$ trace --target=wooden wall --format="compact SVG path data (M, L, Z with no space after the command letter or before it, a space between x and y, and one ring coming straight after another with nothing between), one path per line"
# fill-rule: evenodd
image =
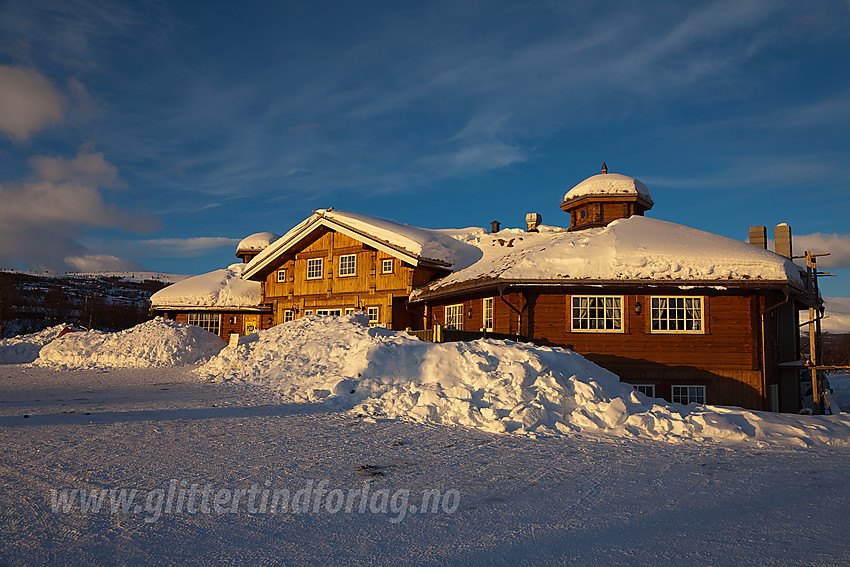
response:
M319 236L296 250L293 256L280 264L264 280L264 302L273 304L275 324L283 322L285 310L293 310L296 318L302 316L305 310L330 309L341 309L344 313L346 309L365 310L369 307L379 307L380 323L394 329L420 326L423 317L424 307L414 307L412 312L405 308L404 303L415 285L423 285L434 278L438 272L432 268L414 267L391 255L373 248L344 234L325 229ZM356 254L356 274L351 276L339 276L339 257L350 254ZM307 261L312 258L323 258L323 273L320 279L306 279ZM385 259L393 259L393 272L382 274L382 264ZM286 269L286 282L277 282L278 269Z
M779 383L779 374L775 364L777 336L775 325L768 325L767 356L768 389L763 384L761 332L761 312L764 306L776 303L782 294L773 293L767 298L745 292L687 292L658 289L649 294L607 289L603 295L623 295L623 332L572 332L570 326L571 295L542 290L505 294L504 299L496 295L494 302L494 332L523 335L538 343L562 346L572 349L620 376L623 381L656 385L656 396L670 400L670 385L705 385L709 404L737 405L754 409L767 409L769 383ZM652 295L704 296L704 334L659 334L650 332L650 299ZM435 321L445 325L445 305L464 304L464 330L475 331L481 327L482 295L462 300L443 300L428 305ZM575 290L579 295L600 295L599 287ZM518 315L506 302L523 311L521 326ZM638 300L642 305L641 314L635 313L635 304ZM472 307L472 319L466 315ZM784 398L792 399L787 392Z

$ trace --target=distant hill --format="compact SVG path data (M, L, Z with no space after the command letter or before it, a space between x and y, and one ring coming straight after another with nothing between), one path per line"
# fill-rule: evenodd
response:
M66 323L88 328L114 331L131 327L150 318L150 295L167 285L180 281L188 276L150 272L67 273L63 274L26 271L0 271L0 337L8 337L23 333L37 332L51 326Z

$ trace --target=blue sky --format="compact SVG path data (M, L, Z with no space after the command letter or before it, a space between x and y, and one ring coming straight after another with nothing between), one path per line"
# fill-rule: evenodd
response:
M0 7L0 267L48 269L139 269L194 274L231 264L236 241L255 231L284 232L318 208L331 206L426 227L486 226L496 218L506 226L523 226L525 212L541 212L545 224L568 226L568 217L557 207L565 191L607 163L611 171L631 175L648 184L656 205L649 215L745 240L749 225L791 223L797 252L805 247L834 253L821 263L843 276L822 282L825 295L850 297L850 3L846 1L586 2L138 2L5 0Z

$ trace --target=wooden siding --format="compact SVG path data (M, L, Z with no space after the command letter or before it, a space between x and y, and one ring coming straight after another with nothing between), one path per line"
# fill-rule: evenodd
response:
M438 272L432 268L414 267L382 251L377 250L349 236L324 228L319 234L303 243L290 258L280 260L263 282L263 301L273 305L275 324L283 322L285 310L293 310L295 318L303 316L305 310L340 309L344 314L346 309L365 310L370 307L378 307L380 323L394 329L419 326L423 320L424 306L406 308L405 303L415 284L422 285L433 279ZM340 255L356 255L355 275L339 276ZM313 258L323 258L322 278L307 280L307 260ZM386 259L393 259L393 272L382 274L382 261ZM286 269L286 282L277 282L277 271Z
M568 347L619 375L624 382L656 385L656 396L670 400L672 385L705 385L708 404L736 405L757 409L768 409L770 384L782 384L776 363L779 352L778 322L765 325L765 358L768 362L765 379L762 367L761 314L765 307L779 303L782 293L770 292L767 297L745 292L654 290L650 293L621 289L584 288L574 290L577 295L623 295L623 332L572 332L570 318L571 294L543 290L509 293L494 298L494 333L519 334L537 343ZM703 296L704 333L651 333L651 296ZM430 321L445 325L445 305L463 304L463 330L476 331L481 328L483 294L479 297L430 302L428 309L433 315ZM785 391L781 393L784 408L792 408L796 394L788 391L792 386L786 376ZM783 337L782 358L793 358L788 346L797 344L794 338ZM523 311L521 324L517 314L508 304ZM785 324L792 316L782 312L781 317ZM635 313L635 304L639 301L642 307L640 314ZM472 317L467 316L471 307Z

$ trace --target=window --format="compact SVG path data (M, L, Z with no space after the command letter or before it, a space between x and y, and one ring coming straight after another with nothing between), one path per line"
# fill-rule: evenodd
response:
M651 297L651 333L703 333L703 297Z
M672 402L686 405L690 403L705 404L706 394L706 386L672 385Z
M348 315L354 312L355 310L355 308L346 308L345 311L345 315Z
M282 269L277 271L277 281L278 283L282 283L286 282L286 269Z
M198 326L216 335L220 335L220 314L210 313L190 313L188 316L188 324Z
M323 262L323 258L312 258L307 260L307 266L306 279L322 279Z
M649 397L655 397L655 384L633 384L634 389L643 394Z
M572 331L601 332L623 332L622 315L622 296L572 296L572 312L571 319Z
M341 316L343 310L339 309L316 309L316 315L329 316Z
M304 312L304 316L309 316L313 315L313 310L309 309L305 309Z
M371 307L367 307L366 311L367 311L370 326L376 326L380 325L380 306L373 306Z
M463 329L463 304L458 304L456 305L450 305L445 307L445 327L453 329Z
M483 311L482 326L485 331L493 331L494 322L493 317L493 310L494 298L484 298L483 301Z
M339 257L339 276L342 277L348 276L352 276L356 275L356 254L350 254L348 255L343 255Z
M285 310L284 312L283 321L285 322L289 322L294 320L294 315L293 310Z
M383 259L382 262L381 274L389 274L393 273L394 263L393 259Z

